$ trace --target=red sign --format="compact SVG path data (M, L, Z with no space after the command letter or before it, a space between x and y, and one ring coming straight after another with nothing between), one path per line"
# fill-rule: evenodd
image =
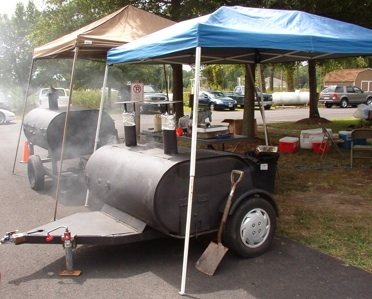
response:
M139 84L134 84L132 88L133 92L138 94L142 92L142 86Z

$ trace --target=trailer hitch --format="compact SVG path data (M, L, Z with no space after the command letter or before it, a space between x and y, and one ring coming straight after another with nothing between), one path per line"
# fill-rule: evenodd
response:
M0 244L7 244L12 243L14 242L14 238L12 237L19 231L17 230L13 231L4 233L6 234L0 239Z
M0 240L0 244L8 244L13 243L16 245L18 245L24 243L25 241L26 236L29 235L36 233L43 232L43 230L37 230L25 233L18 233L18 230L13 230L15 231L6 232L4 236Z

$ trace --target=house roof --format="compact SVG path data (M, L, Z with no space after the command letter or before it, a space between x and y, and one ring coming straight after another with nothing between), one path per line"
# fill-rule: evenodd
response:
M330 72L326 74L324 78L324 82L354 82L359 74L368 70L372 70L372 69L368 68L354 68L352 69L347 69L335 70Z
M98 20L75 31L34 49L33 59L54 58L72 58L76 47L79 47L79 57L91 59L105 59L107 51L112 48L116 47L135 40L146 35L174 24L175 22L140 9L130 5L128 5Z

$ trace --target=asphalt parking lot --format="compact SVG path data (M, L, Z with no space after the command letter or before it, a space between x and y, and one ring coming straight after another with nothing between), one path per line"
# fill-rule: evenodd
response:
M180 289L182 269L183 241L174 239L157 240L118 246L79 246L74 253L74 267L83 271L79 278L60 277L57 273L65 268L64 250L60 245L0 245L0 298L174 298L181 297L178 293ZM371 298L372 290L372 274L346 264L338 260L281 237L277 235L272 249L266 254L254 259L241 259L229 252L225 257L215 275L210 277L197 271L193 266L209 243L209 239L203 238L191 241L186 291L186 298L356 298ZM26 174L26 165L17 163L14 175L12 169L19 128L19 123L7 125L0 126L0 203L0 235L11 229L28 230L51 221L54 209L54 186L49 182L45 191L37 192L30 189ZM84 210L84 188L77 183L68 187L62 192L58 212L58 218Z

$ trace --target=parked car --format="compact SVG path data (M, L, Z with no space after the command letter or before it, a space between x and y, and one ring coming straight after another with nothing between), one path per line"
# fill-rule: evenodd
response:
M0 102L0 109L10 110L9 104L5 102Z
M271 94L266 93L262 93L260 89L256 86L255 102L255 106L259 108L258 96L259 98L259 96L263 98L262 104L265 110L270 110L273 104L273 98ZM227 95L237 101L237 105L242 108L244 107L245 86L243 85L239 85L235 87L233 92L228 94Z
M236 109L237 105L237 101L227 96L222 92L218 91L201 91L199 95L198 101L200 105L205 105L209 106L210 110L227 109L231 110L232 111Z
M166 94L159 92L158 92L150 85L144 85L144 102L145 102L141 107L141 112L159 112L163 113L168 110L167 109L167 104L160 104L162 103L157 104L157 102L162 102L167 101L169 100Z
M349 105L354 106L364 103L368 105L372 105L372 92L366 92L356 86L352 86L350 85L346 86L338 85L333 85L327 87L321 91L319 98L319 102L324 104L326 108L331 108L334 104L342 108L347 108Z
M0 90L0 109L10 110L9 100L9 96L7 96L4 92Z
M14 113L5 109L0 109L0 125L3 124L8 123L16 119L16 117Z
M58 96L58 106L61 107L65 107L68 105L69 95L69 91L68 89L60 88L54 88ZM41 88L39 92L39 103L41 107L49 108L48 97L48 93L50 92L50 88Z

